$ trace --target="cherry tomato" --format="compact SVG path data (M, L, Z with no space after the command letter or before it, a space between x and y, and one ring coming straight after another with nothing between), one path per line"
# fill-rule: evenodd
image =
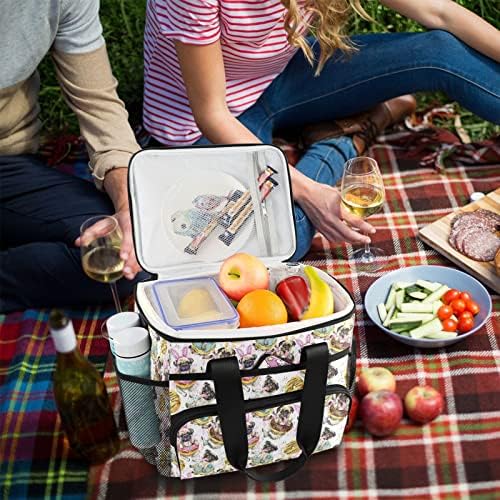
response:
M459 299L454 299L450 304L451 307L456 315L460 314L464 311L466 307L466 303L463 300Z
M458 298L459 298L465 301L470 300L472 299L471 295L467 292L461 292Z
M470 311L466 310L460 314L458 318L459 321L465 318L468 318L473 319L473 315Z
M451 319L447 319L443 321L442 322L442 327L444 331L453 332L455 332L457 329L458 324L455 320Z
M470 311L473 314L471 315L475 315L479 313L480 309L479 305L474 301L471 299L466 301L466 310Z
M466 332L472 329L474 324L474 320L471 318L460 318L458 325L458 330L461 334L462 333Z
M459 291L455 289L451 289L446 292L442 298L442 301L446 304L450 304L451 302L459 297L460 293Z
M438 317L441 321L443 321L451 317L453 313L453 311L451 307L447 305L444 305L439 308L437 313Z

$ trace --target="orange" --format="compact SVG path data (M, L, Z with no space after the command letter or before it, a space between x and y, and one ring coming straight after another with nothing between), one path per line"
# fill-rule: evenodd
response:
M246 294L240 301L237 308L240 318L240 328L264 326L286 323L288 318L286 307L281 299L274 293L268 290L255 290Z

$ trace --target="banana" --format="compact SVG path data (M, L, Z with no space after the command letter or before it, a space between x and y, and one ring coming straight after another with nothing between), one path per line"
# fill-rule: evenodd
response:
M301 320L320 317L332 314L334 310L334 299L332 291L328 284L324 280L320 278L315 269L311 266L304 266L304 272L307 277L308 278L311 292L309 305L306 311L302 317Z

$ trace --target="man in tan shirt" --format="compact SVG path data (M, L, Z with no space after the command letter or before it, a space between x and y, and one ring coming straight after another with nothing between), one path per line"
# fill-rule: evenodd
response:
M79 228L83 221L94 215L115 214L124 234L121 256L125 261L124 275L129 280L119 280L118 285L121 295L130 293L135 276L139 270L133 248L127 186L127 166L131 155L139 149L128 122L128 115L116 92L117 83L111 71L98 15L99 0L42 0L23 2L15 0L2 0L0 17L0 313L27 308L71 305L80 306L111 300L109 287L88 278L82 270L78 245ZM77 116L90 158L89 164L97 189L88 182L59 172L47 166L36 156L40 129L38 95L40 85L37 66L49 50L52 55L61 89L69 105Z

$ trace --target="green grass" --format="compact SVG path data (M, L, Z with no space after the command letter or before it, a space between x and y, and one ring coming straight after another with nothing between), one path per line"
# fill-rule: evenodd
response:
M113 72L119 83L118 91L121 98L125 103L130 115L130 122L134 125L141 122L142 106L143 71L143 35L146 0L101 0L101 6L100 15ZM51 59L48 55L39 67L42 80L40 96L41 115L46 133L50 135L64 133L78 133L78 125L75 117L64 101L58 86Z
M146 0L101 0L101 18L111 63L114 73L119 82L119 94L126 104L132 124L140 123L141 119L143 72L143 45L142 41ZM40 101L45 132L49 135L67 132L78 133L78 126L74 116L64 102L61 95L50 59L47 57L41 64L42 89L40 93ZM368 22L358 17L354 18L350 29L350 33L422 31L421 26L380 5L377 0L364 0L363 6L376 23ZM474 141L500 134L500 127L484 121L457 105L465 128ZM500 24L500 8L492 0L456 0L461 4L480 15L498 28ZM446 96L438 93L426 93L417 95L420 107L426 107L430 104L448 102ZM453 128L452 121L441 121L442 126Z

